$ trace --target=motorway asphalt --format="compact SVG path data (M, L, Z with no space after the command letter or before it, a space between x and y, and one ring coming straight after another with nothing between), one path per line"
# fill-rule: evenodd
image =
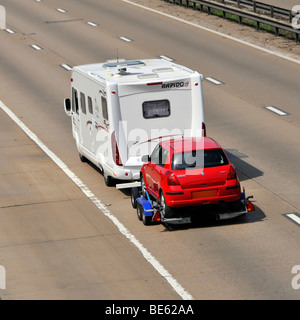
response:
M300 291L293 288L291 283L294 276L291 272L293 266L300 265L300 226L287 218L286 214L300 211L300 172L298 166L300 154L299 65L233 41L117 0L103 1L55 0L38 2L29 0L0 2L6 7L8 27L16 33L1 31L0 72L1 78L0 99L8 107L72 170L110 211L169 272L194 299L299 299ZM62 64L74 65L96 62L116 57L117 51L119 55L128 59L149 58L165 55L209 77L222 81L221 86L203 80L208 135L216 139L227 151L238 170L240 179L248 194L253 194L257 211L237 220L219 222L207 221L169 232L161 225L145 227L137 220L135 211L131 207L128 193L104 186L102 175L90 165L80 163L72 135L70 119L64 113L63 100L70 92L70 72L61 67ZM1 299L177 299L181 298L167 282L140 253L78 188L2 111L0 117L0 182L1 199L0 212L0 264L6 268L7 288L0 291ZM266 109L269 104L283 110L288 114L282 117ZM130 42L121 41L121 36L134 40ZM29 45L38 45L42 50L36 50ZM96 23L95 28L86 22ZM56 11L62 7L66 12Z

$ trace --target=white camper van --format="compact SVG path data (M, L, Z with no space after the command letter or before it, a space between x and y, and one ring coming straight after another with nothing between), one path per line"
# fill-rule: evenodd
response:
M114 179L131 181L139 180L142 163L141 159L143 155L149 155L159 140L177 136L205 136L205 128L202 86L202 75L197 72L180 65L160 59L155 59L130 61L120 60L73 67L71 79L71 99L65 99L65 111L72 119L72 130L79 154L82 161L89 160L101 169L107 185L111 185Z

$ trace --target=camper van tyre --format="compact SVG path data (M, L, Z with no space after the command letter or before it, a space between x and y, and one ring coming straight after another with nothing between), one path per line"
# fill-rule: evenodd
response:
M79 159L80 157L81 162L86 162L87 161L86 157L82 156L84 155L79 154Z
M110 175L109 177L108 174L104 171L103 170L103 175L106 186L113 186L113 179Z

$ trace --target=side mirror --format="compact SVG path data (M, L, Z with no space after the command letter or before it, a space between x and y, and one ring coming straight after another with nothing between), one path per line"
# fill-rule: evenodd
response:
M67 115L70 116L72 115L71 104L71 102L69 98L65 98L67 99L64 99L64 109Z
M145 162L150 162L151 161L151 157L148 155L144 155L144 157L143 155L141 159L143 163L144 162L147 163Z

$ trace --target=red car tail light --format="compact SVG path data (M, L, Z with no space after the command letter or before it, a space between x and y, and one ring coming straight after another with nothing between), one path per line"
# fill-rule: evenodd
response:
M231 165L227 176L227 180L230 180L237 179L237 176L235 168L232 166Z
M118 148L115 134L115 130L112 134L111 139L112 149L112 153L114 161L118 166L122 166L122 163L120 157Z
M177 178L174 174L169 171L167 171L166 174L167 180L167 184L170 186L180 185L180 184Z

